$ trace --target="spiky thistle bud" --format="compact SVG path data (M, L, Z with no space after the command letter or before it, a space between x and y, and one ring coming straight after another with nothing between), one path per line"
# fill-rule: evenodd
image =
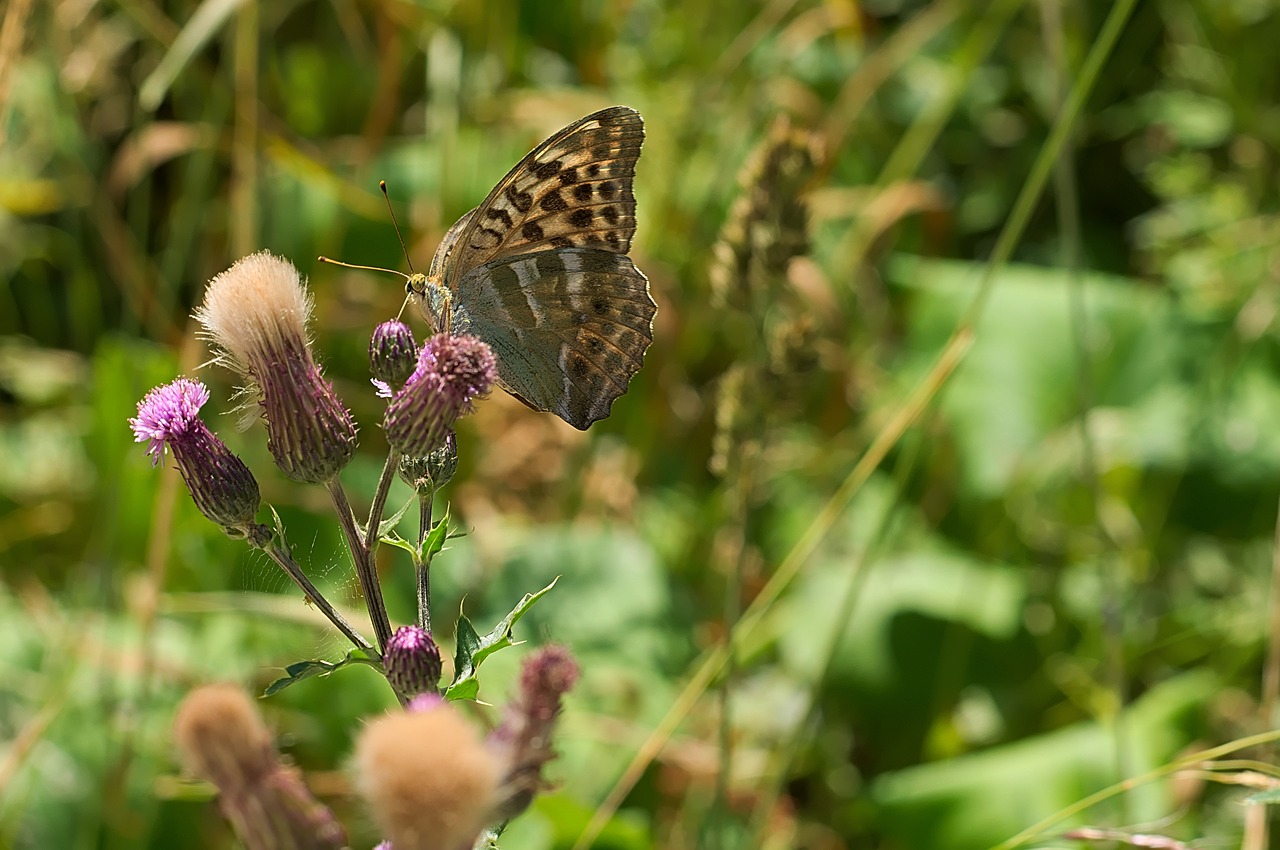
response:
M268 431L268 445L279 468L291 479L311 484L331 481L353 456L356 446L356 428L350 415L312 356L307 327L314 305L296 268L289 262L264 251L243 258L210 282L203 305L194 314L219 350L217 360L241 373L258 396Z
M427 693L434 693L440 678L442 667L440 651L429 633L417 626L401 626L392 636L383 651L383 663L388 681L397 692L410 697Z
M456 432L450 430L445 437L443 445L424 456L401 456L398 472L402 480L416 491L436 490L448 483L456 472L458 460Z
M329 810L313 798L296 770L282 764L257 708L242 690L227 684L202 686L187 696L179 707L174 724L175 742L189 770L219 787L220 807L248 850L272 850L286 846L303 850L329 850L346 846L345 831Z
M496 756L480 741L474 729L453 705L441 702L432 707L387 715L366 725L357 741L354 761L357 787L368 803L380 829L396 850L458 850L471 847L484 825L493 821L493 804L502 767Z
M379 387L380 393L390 397L393 391L403 385L415 369L418 356L418 347L410 328L398 320L381 323L375 330L370 341L370 366L375 385Z
M580 668L567 650L558 646L547 646L537 651L526 660L521 673L519 696L508 709L501 725L489 735L488 744L504 761L506 771L498 793L497 820L508 820L526 809L542 785L542 767L555 756L551 746L552 733L565 696L577 682Z
M471 411L473 401L487 393L497 378L496 360L488 345L475 337L437 334L421 348L416 368L403 387L393 398L386 409L384 424L389 443L403 455L426 456L441 446L457 418Z
M180 378L152 390L139 402L137 416L128 420L137 442L150 441L147 450L155 466L161 461L166 450L172 452L180 472L198 509L230 535L238 537L258 537L266 530L253 521L260 504L260 494L257 482L247 466L200 419L198 413L209 397L208 389L199 381Z

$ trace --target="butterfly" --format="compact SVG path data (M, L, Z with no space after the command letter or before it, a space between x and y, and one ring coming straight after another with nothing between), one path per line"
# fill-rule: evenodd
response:
M434 255L428 274L409 275L406 291L435 333L472 334L489 344L497 359L499 385L534 410L551 412L582 431L609 415L613 402L625 392L649 348L656 309L646 278L627 255L636 229L633 178L644 135L643 119L634 108L615 106L585 116L540 143L500 180L481 204L460 218L449 230Z

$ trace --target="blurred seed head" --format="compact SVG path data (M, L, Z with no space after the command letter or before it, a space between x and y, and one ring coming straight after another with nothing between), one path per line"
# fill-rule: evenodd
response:
M503 768L497 756L480 741L474 729L454 706L443 702L433 707L383 716L365 726L357 741L354 762L356 785L370 806L377 824L396 850L462 850L470 847L485 825L493 821L495 795Z
M307 331L313 304L296 269L290 262L264 251L245 257L210 282L205 299L194 315L218 350L217 361L241 373L258 398L267 426L269 447L279 468L292 480L321 484L334 478L352 457L356 446L356 429L352 418L314 360Z
M245 846L251 850L274 850L285 846L299 850L332 850L346 846L346 833L329 810L313 798L296 770L282 765L270 735L254 703L240 688L225 684L207 685L191 692L179 706L174 723L174 740L185 764L195 774L213 783L219 789L221 808Z
M720 306L728 305L747 310L781 287L786 278L787 265L793 257L806 253L808 249L808 210L802 194L813 175L817 161L817 144L812 134L792 127L783 116L775 122L764 140L751 155L739 175L741 191L734 203L714 249L710 275L714 303Z

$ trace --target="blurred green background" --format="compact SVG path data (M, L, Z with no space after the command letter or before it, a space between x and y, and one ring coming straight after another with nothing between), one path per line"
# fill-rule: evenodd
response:
M1273 727L1279 627L1268 611L1280 476L1280 106L1280 10L1267 0L875 2L398 2L394 0L10 0L0 8L0 794L0 847L234 847L207 787L182 780L168 736L175 702L197 683L231 679L259 691L294 660L338 657L344 646L271 564L199 516L171 466L154 471L125 423L146 390L181 373L200 375L214 392L204 418L250 463L307 571L359 616L354 582L323 492L288 483L272 466L260 425L236 431L232 376L204 362L189 316L210 277L260 247L290 257L309 278L318 303L315 333L327 372L362 425L360 455L343 476L354 502L365 505L386 453L366 364L368 332L399 309L403 288L396 278L316 264L317 254L402 269L406 266L376 184L385 178L416 268L425 268L442 233L540 139L591 110L622 102L642 111L649 133L636 175L639 227L633 253L659 304L654 343L632 388L587 435L496 394L462 427L460 473L444 495L467 536L435 562L436 620L448 624L461 605L483 631L524 593L564 576L516 635L571 646L585 673L565 715L549 790L504 836L503 848L988 848L1116 781ZM1211 769L1173 773L1068 815L1033 846L1081 846L1056 834L1079 825L1157 833L1208 846L1266 846L1266 807L1244 807L1274 758L1254 747ZM360 720L394 704L375 673L353 669L301 683L262 704L283 748L366 849L378 841L343 771ZM527 646L496 655L482 671L478 723L496 719ZM409 562L385 546L379 561L394 623L413 618ZM617 812L601 805L645 742L664 744L623 787ZM672 736L650 737L682 693L691 700Z

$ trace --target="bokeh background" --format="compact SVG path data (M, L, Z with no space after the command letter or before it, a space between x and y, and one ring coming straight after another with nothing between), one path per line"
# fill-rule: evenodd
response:
M595 109L622 102L642 111L649 132L636 177L639 228L633 253L659 304L654 343L628 394L586 435L497 394L460 429L461 471L442 497L466 535L435 562L436 616L446 648L460 605L482 629L558 574L561 583L518 627L517 638L570 645L585 673L565 715L550 790L504 835L503 848L976 848L996 846L1055 813L1063 816L1023 846L1084 846L1064 829L1137 830L1210 847L1266 846L1266 807L1244 803L1269 785L1269 749L1224 750L1223 761L1175 772L1180 757L1272 728L1280 627L1269 613L1280 479L1279 12L1266 0L616 2L400 2L396 0L10 0L0 8L0 847L234 847L208 787L182 779L168 735L175 702L196 684L230 679L259 692L292 661L340 656L343 645L272 565L201 518L171 466L153 470L125 424L144 392L178 374L198 374L214 391L205 417L251 465L308 572L359 617L356 588L323 492L289 483L271 465L261 425L236 431L233 378L205 361L189 317L209 277L261 247L291 258L311 280L322 361L362 426L360 455L343 476L352 500L365 505L386 452L365 360L369 331L400 308L397 278L317 264L316 255L407 268L376 183L385 178L415 267L425 267L443 231L546 134ZM367 849L377 840L343 770L357 728L393 703L385 684L363 667L300 683L261 704L284 750ZM493 723L526 647L497 654L484 667L477 723ZM379 562L394 622L412 619L414 582L403 554L385 547ZM1127 776L1164 772L1069 813L1067 807Z

